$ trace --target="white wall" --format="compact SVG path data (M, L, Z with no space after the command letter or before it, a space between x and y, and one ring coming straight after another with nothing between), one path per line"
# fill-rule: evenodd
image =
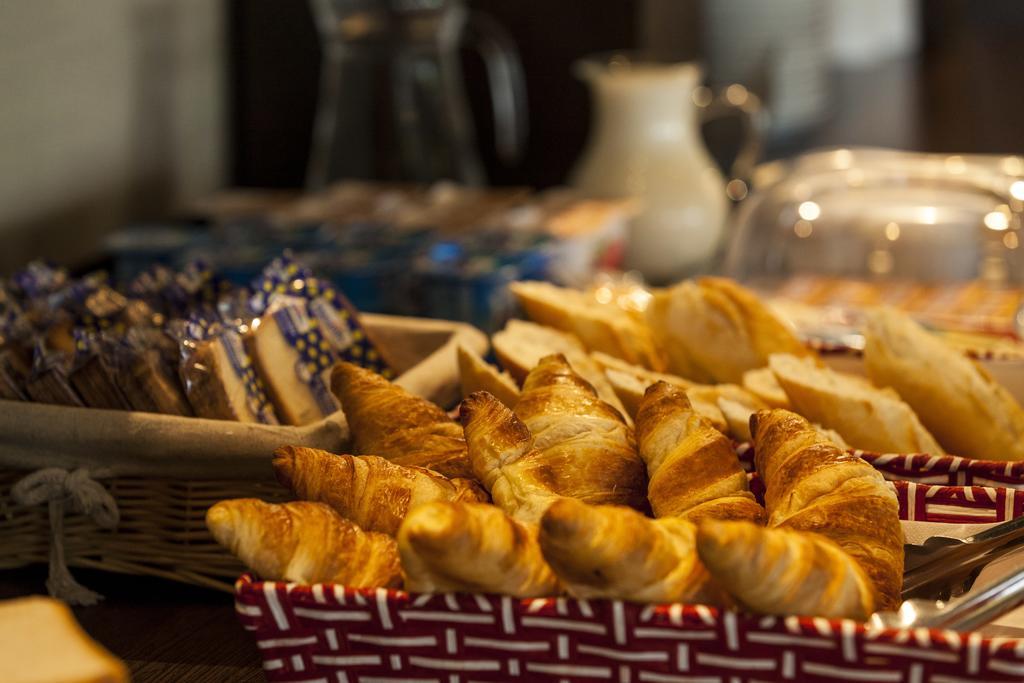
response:
M128 220L152 217L219 186L224 176L226 87L223 0L0 0L0 271L8 271L32 257L42 256L66 262L81 260L96 249L101 235Z

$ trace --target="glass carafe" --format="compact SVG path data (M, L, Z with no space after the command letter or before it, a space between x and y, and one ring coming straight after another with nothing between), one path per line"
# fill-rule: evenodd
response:
M500 161L512 164L521 153L526 132L526 101L521 67L513 41L492 19L466 9L461 0L311 0L322 45L322 74L306 185L315 190L340 177L390 181L423 182L448 179L470 184L481 184L485 178L476 148L472 119L466 100L459 52L463 45L479 51L485 65L494 107L495 143Z

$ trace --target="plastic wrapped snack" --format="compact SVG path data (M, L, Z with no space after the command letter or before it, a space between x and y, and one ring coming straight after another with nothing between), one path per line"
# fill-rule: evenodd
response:
M329 389L329 373L338 358L333 345L325 335L319 318L310 315L306 299L290 296L276 296L250 334L248 344L260 376L264 381L281 421L287 424L300 425L311 423L339 409L340 405Z
M73 353L63 350L50 348L40 340L35 346L31 371L25 386L26 393L34 402L73 406L83 406L83 402L69 382L69 376L73 359Z
M360 321L357 311L334 286L313 276L309 270L285 255L271 262L253 285L251 307L255 315L263 315L271 305L276 297L285 296L300 298L306 301L308 313L337 358L372 370L390 379L394 377L392 365L386 357L386 352L374 341Z
M174 328L181 341L183 356L181 371L187 397L197 416L208 418L272 424L279 423L260 378L238 332L226 328L219 322L194 315L189 321L178 321Z
M79 328L74 331L76 348L68 380L86 407L120 410L130 409L129 404L121 389L115 362L113 347L117 344L111 336Z

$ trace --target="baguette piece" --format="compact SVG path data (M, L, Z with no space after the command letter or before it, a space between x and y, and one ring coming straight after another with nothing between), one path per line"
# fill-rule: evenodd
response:
M685 602L718 605L728 605L728 597L711 579L696 553L696 527L689 521L676 518L651 519L630 508L607 505L589 505L577 500L565 498L557 501L548 508L541 521L539 541L544 557L572 595L581 598L608 598L657 603Z
M635 420L646 389L651 385L638 377L615 369L606 369L605 373L614 390L624 405L629 415ZM705 385L691 385L693 394L692 401L694 410L711 423L715 428L724 433L728 430L729 425L723 413L713 400L709 402L707 392L702 392L697 388Z
M813 360L783 354L772 356L769 366L790 399L794 411L812 421L837 432L854 448L885 453L929 453L938 455L945 453L935 439L924 427L913 410L892 389L878 389L859 377L837 372L817 364Z
M357 454L377 455L400 465L424 467L451 478L471 478L473 474L468 457L462 428L439 407L427 400L412 394L374 372L346 362L339 362L332 371L331 389L340 402L352 432L352 445Z
M79 625L67 605L55 599L39 596L31 596L0 602L0 660L4 683L128 683L130 679L127 667L87 635Z
M749 442L754 439L750 431L750 419L757 410L725 398L720 398L717 403L729 425L731 435L742 442ZM846 451L851 448L836 431L823 428L819 425L812 424L815 430L823 437Z
M306 583L333 582L357 588L400 588L403 582L396 541L385 534L365 532L325 504L313 502L299 501L275 505L255 499L233 499L219 502L209 509L206 516L206 524L214 538L265 580L282 580Z
M376 456L337 455L317 449L286 445L274 451L273 465L278 481L301 499L325 503L364 530L395 535L409 510L425 502L440 501L485 502L487 496L473 481L462 479L450 480L428 469L398 465Z
M577 290L559 287L550 283L537 281L512 282L509 287L530 319L537 323L575 334L588 350L604 352L623 360L657 370L665 368L665 361L656 348L649 329L626 311L614 304L601 304Z
M993 460L1024 460L1024 411L1010 393L1000 385L977 363L952 348L905 315L889 307L869 311L865 331L864 363L868 375L876 384L893 388L917 412L922 422L950 452L966 457Z
M520 391L514 380L506 373L500 371L488 363L474 351L459 343L457 350L457 355L462 397L464 398L477 391L487 391L493 395L509 408L514 408L519 396Z
M765 366L772 353L787 353L799 356L810 354L793 332L774 315L754 293L727 279L706 277L693 281L686 281L669 289L656 292L647 310L647 319L657 344L669 353L669 371L699 382L740 382L744 372Z
M876 609L871 585L860 566L836 544L821 535L780 528L768 529L747 522L735 521L704 520L699 525L696 536L696 546L699 557L715 580L747 608L757 613L781 615L803 615L830 618L847 618L865 621Z
M749 408L751 412L768 406L744 388L731 384L708 385L695 383L675 375L651 371L601 353L594 353L590 356L603 368L609 381L628 411L634 418L647 388L660 381L685 389L695 411L705 418L718 430L740 439L750 430L744 425L736 434L735 426L727 419L718 402L724 398Z
M741 382L743 388L763 402L765 407L787 409L793 409L788 397L768 366L747 371L743 374Z
M627 426L619 413L598 398L592 387L575 373L562 356L548 356L529 374L514 414L487 392L475 393L463 401L460 410L474 472L491 494L496 504L520 521L536 523L548 505L559 497L572 497L593 503L623 504L638 507L644 504L644 466L634 446L632 429Z
M561 592L558 580L542 556L536 538L536 529L517 522L495 506L475 503L432 502L418 506L407 515L398 533L398 546L406 578L406 589L413 592L459 592L492 593L524 598L552 596Z
M802 417L788 411L775 409L758 412L751 421L751 429L754 435L755 465L765 484L765 503L769 517L769 526L817 533L836 543L857 562L872 584L876 609L894 609L900 602L904 561L903 534L899 519L899 506L894 490L881 474L865 461L830 442Z
M517 382L523 383L530 372L545 356L562 353L577 373L593 386L599 397L620 412L631 425L632 420L602 370L589 356L580 341L572 335L552 328L518 320L509 320L504 329L492 336L492 346L499 361Z
M647 389L638 413L636 433L639 452L647 467L649 477L648 498L656 517L677 516L692 520L710 517L718 519L744 519L764 524L765 512L748 490L747 477L729 440L693 410L685 392L664 382L658 382Z

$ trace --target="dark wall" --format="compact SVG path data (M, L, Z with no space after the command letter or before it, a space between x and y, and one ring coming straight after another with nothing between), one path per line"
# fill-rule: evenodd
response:
M1019 0L922 0L924 44L920 58L836 75L837 113L823 125L773 153L787 155L820 145L882 144L926 151L1024 153L1024 127L1019 124L1024 105L1024 3ZM511 32L521 52L530 103L530 135L526 156L515 168L505 168L494 159L490 108L479 58L466 54L464 60L471 104L477 122L478 146L492 183L544 187L563 182L586 136L590 113L585 88L569 74L571 62L591 52L634 47L640 41L667 57L690 58L699 55L698 0L468 0L470 7L489 13ZM234 183L252 186L299 186L303 183L317 88L319 47L306 1L231 0Z
M589 0L585 2L553 2L549 0L470 0L469 7L487 12L509 30L521 51L530 105L530 134L527 152L518 167L506 169L494 159L490 107L483 70L478 58L467 53L464 60L471 104L477 123L478 146L492 183L549 186L563 181L584 140L588 116L586 90L568 73L572 61L583 54L634 46L636 2L625 0ZM275 0L231 0L233 107L234 182L250 186L297 186L303 183L318 82L319 47L307 3Z

